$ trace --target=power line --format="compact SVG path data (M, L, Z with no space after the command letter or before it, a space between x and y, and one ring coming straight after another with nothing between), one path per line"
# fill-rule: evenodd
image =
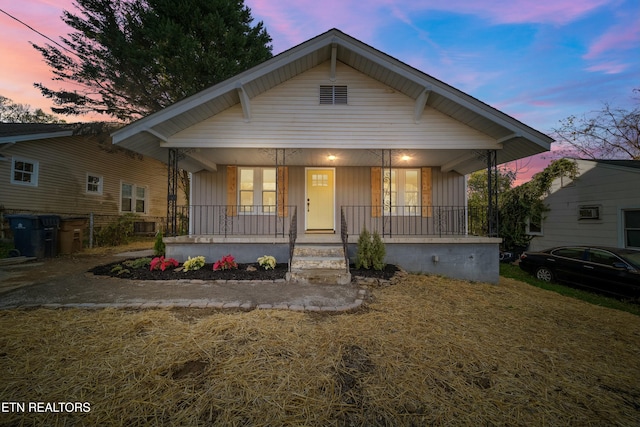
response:
M63 49L77 57L78 56L76 53L47 36L21 20L2 9L0 7L0 12L4 13L4 14L13 19L19 23L23 25L32 31L45 38Z

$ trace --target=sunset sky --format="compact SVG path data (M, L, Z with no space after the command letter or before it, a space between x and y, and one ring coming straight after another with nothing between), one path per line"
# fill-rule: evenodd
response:
M336 28L404 62L453 86L545 133L550 133L560 120L573 114L578 115L600 108L603 102L626 108L631 106L632 89L640 87L640 0L440 0L244 0L256 21L263 21L273 40L273 53L277 54L332 28ZM50 112L51 102L40 95L32 83L39 82L57 89L48 68L37 51L27 43L46 44L47 40L0 11L0 94L17 102ZM71 31L60 19L63 9L75 11L72 0L0 0L0 8L56 41ZM85 121L89 118L66 117L67 122Z

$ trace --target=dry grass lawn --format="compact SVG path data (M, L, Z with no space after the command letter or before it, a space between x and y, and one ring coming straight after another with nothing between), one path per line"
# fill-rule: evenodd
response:
M373 290L373 298L359 312L331 315L268 310L240 311L186 310L123 311L119 310L17 310L0 312L0 402L90 402L89 413L0 413L0 425L220 425L251 426L300 425L327 426L397 426L450 425L567 426L638 425L640 418L640 317L584 303L505 278L498 286L410 275L393 286Z

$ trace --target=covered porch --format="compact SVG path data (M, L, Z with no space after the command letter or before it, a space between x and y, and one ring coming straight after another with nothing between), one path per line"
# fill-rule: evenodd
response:
M486 236L486 212L469 212L469 208L446 206L388 206L386 215L382 206L341 206L339 228L334 231L299 231L297 206L287 206L280 209L281 215L277 215L278 209L274 206L270 207L271 215L259 214L266 210L264 206L221 205L217 206L196 206L182 207L178 210L189 214L180 214L180 230L198 230L197 235L192 232L165 238L167 256L183 261L190 257L203 255L207 259L214 260L231 253L238 262L251 263L263 255L272 255L280 262L288 262L290 267L296 245L341 246L347 264L355 262L359 235L363 228L380 234L385 245L387 263L397 265L407 271L439 275L473 281L497 283L500 238ZM392 211L414 213L400 216L390 215ZM427 210L431 215L426 217L416 214ZM244 209L245 215L236 215ZM197 222L188 220L197 217Z

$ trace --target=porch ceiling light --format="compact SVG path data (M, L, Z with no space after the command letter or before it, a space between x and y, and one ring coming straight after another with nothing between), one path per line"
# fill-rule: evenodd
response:
M336 156L334 155L328 155L327 159L330 161L334 161L336 160Z
M408 161L412 158L408 155L402 155L401 158L401 160L406 161Z

